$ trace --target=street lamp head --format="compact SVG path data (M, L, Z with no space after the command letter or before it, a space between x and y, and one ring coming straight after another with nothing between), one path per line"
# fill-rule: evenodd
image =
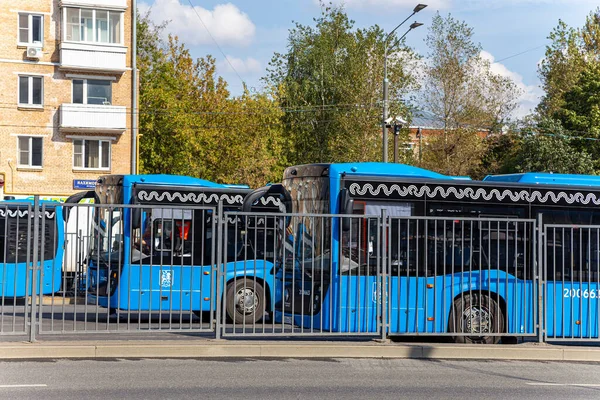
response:
M411 30L423 25L423 23L413 22L410 26L410 28Z
M413 10L414 13L416 13L422 10L428 6L425 4L418 4Z

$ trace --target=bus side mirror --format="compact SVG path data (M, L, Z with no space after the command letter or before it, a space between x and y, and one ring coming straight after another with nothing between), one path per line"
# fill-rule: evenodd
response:
M142 209L140 208L132 208L131 211L132 216L131 219L132 229L136 229L141 228L141 219Z
M348 189L345 188L341 190L340 197L340 214L348 214L352 215L354 206L354 199L350 195ZM342 230L345 232L350 230L351 222L351 218L342 217Z

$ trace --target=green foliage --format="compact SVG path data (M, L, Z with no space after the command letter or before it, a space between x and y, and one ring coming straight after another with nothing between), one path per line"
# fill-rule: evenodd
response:
M568 143L576 151L591 154L595 169L600 169L600 145L596 139L600 138L600 7L588 14L584 27L577 29L568 26L561 20L548 38L553 42L546 48L546 55L538 70L545 94L536 110L540 118L547 122L550 119L554 119L556 125L565 130L562 134L570 139Z
M430 140L423 152L423 166L443 173L457 175L480 174L482 159L486 151L487 142L480 137L483 132L498 132L516 106L516 101L520 93L515 84L508 78L493 74L489 60L481 57L481 46L473 41L474 30L464 22L456 20L450 15L444 18L438 13L433 18L426 40L429 50L423 94L423 106L440 120L443 126L441 134Z
M246 89L241 96L232 97L224 80L217 75L214 57L208 56L194 60L185 46L175 37L161 38L166 25L154 26L145 15L138 19L138 66L140 70L140 163L142 172L192 175L219 182L246 183L255 186L280 179L283 168L288 165L317 162L373 161L381 158L381 105L385 33L377 26L356 30L342 7L324 7L312 26L297 24L289 33L287 53L274 55L265 81L268 85L267 93L251 93ZM444 123L439 135L428 138L422 149L421 166L450 175L469 175L478 179L488 174L530 171L547 171L569 173L592 173L600 167L592 160L600 160L600 144L582 137L600 138L600 9L591 14L582 30L575 30L562 23L551 33L552 45L548 47L540 72L546 94L538 109L538 117L508 134L499 134L515 107L519 92L511 80L491 73L490 62L480 57L481 47L473 41L473 30L466 23L436 14L426 41L430 51L425 71L422 104ZM410 115L401 98L418 88L417 57L392 35L389 39L388 73L391 116ZM400 162L414 163L414 157L404 144L411 142L406 127L398 137ZM390 131L389 158L393 158L393 135ZM482 132L492 133L483 139Z
M538 72L545 93L536 110L543 117L553 117L565 106L565 94L575 86L588 65L600 62L600 7L589 13L583 28L577 29L570 27L563 21L559 20L558 26L554 28L548 37L552 43L546 48L545 57L540 64Z
M141 171L145 173L163 173L195 176L219 182L246 183L256 187L270 180L279 180L285 163L282 157L281 128L279 121L281 110L278 104L264 95L246 92L238 98L231 98L226 82L216 75L215 60L210 56L194 60L185 46L171 35L165 43L161 38L161 31L165 26L154 26L145 15L138 19L138 65L140 72L140 113L139 118L140 136L140 157Z
M575 140L570 137L558 121L546 118L525 120L521 124L512 126L507 134L494 136L487 139L488 143L487 151L483 158L481 169L474 177L481 178L487 174L529 172L529 171L582 174L595 174L593 160L591 155L586 149L579 149L574 144Z
M483 141L483 146L485 150L482 155L480 165L473 169L470 175L473 179L483 179L486 175L495 174L502 174L515 172L511 166L514 165L514 158L520 149L522 141L520 135L512 132L505 134L497 134L486 137Z
M441 133L428 139L424 147L423 151L421 167L448 175L472 175L480 165L482 157L485 151L484 141L472 130L461 128L446 131L446 134Z
M384 32L377 26L354 30L353 24L342 7L324 7L321 16L315 20L315 26L307 26L297 23L289 33L287 54L276 53L271 62L268 76L264 80L274 89L272 94L288 111L282 118L284 128L286 155L291 164L318 162L371 161L381 158L381 105L384 51ZM399 99L417 82L410 66L414 65L415 55L406 47L400 52L395 48L388 60L389 98ZM402 110L401 103L395 100L390 108L390 115L399 115ZM397 37L391 36L389 43L393 44Z
M519 151L507 169L511 172L527 172L531 171L579 174L595 174L592 159L588 152L581 151L581 152L569 145L569 140L562 137L541 135L531 135L525 137L521 143Z
M556 118L561 121L563 126L567 129L574 132L576 136L584 136L596 138L600 138L600 63L588 63L581 73L578 80L572 86L563 96L564 101L562 107L555 114Z
M492 73L490 61L480 57L481 45L473 41L474 30L464 22L456 20L450 15L444 18L438 13L433 18L425 41L429 49L423 96L424 106L442 121L445 130L449 129L470 127L473 131L484 129L497 132L516 106L516 101L520 93L515 84L508 78Z

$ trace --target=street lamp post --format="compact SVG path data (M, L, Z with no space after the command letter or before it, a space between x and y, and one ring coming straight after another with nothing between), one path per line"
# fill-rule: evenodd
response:
M383 114L382 125L383 147L383 162L388 162L387 126L388 110L388 90L387 67L387 63L388 41L392 34L409 19L418 12L427 7L425 4L419 4L413 9L413 13L398 25L385 37L384 44L384 69L383 92ZM406 33L400 37L396 43L400 41L412 30L422 25L423 24L415 22L410 25L410 29Z

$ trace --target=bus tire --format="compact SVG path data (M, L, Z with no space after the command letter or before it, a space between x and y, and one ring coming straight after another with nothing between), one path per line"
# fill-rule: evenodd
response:
M226 296L226 308L227 316L236 324L253 324L259 321L263 318L265 311L265 301L264 290L261 284L253 279L249 278L240 278L235 281L229 283L227 287Z
M473 292L459 296L454 300L452 308L450 312L448 323L448 333L465 333L469 332L486 333L504 333L504 314L497 301L486 293L477 293ZM462 335L453 337L454 342L459 343L488 344L496 344L500 342L501 336L470 336Z

